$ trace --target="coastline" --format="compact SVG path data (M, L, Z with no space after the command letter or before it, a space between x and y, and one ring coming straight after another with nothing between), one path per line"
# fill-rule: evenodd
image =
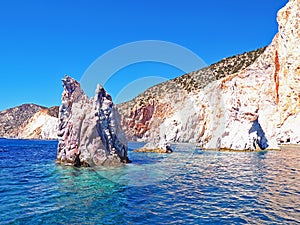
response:
M300 150L300 144L280 144L278 149L263 149L265 150L259 149L254 150L242 149L233 149L223 148L219 149L215 148L203 148L197 145L197 143L170 143L175 145L180 144L187 144L196 145L194 146L204 151L211 151L230 152L252 152L271 151L291 150L296 150L294 149ZM156 148L157 149L152 149L138 148L131 151L135 152L154 153L166 153L166 151L162 149ZM0 137L0 139L5 140L19 140L38 141L58 141L58 139L32 139L18 138L8 137L10 138L4 137ZM131 143L146 143L144 142L136 142L128 141Z
M274 148L270 149L263 149L265 150L259 149L254 150L242 149L231 149L223 148L219 149L209 148L200 148L204 151L212 151L229 152L253 152L270 151L274 151L291 150L296 150L294 149L300 150L300 145L294 144L282 144L277 146L279 146L279 148L277 149Z
M279 149L284 150L296 150L294 149L300 150L300 145L294 144L283 144L278 146L281 148Z
M222 148L218 149L208 148L202 148L203 151L212 151L227 152L238 152L236 153L245 152L255 152L270 151L279 151L283 150L281 148L275 149L263 149L265 150L259 149L254 150L244 149L234 149Z

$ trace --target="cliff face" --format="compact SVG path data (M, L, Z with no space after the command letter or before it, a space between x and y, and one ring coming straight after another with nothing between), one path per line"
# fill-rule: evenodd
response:
M62 96L62 104L59 111L59 121L58 134L59 140L57 158L57 162L75 164L76 153L80 155L80 161L82 165L89 166L113 165L129 161L127 157L127 143L124 132L123 132L120 124L120 120L118 112L112 101L111 95L107 94L103 87L98 85L95 96L89 100L87 96L85 95L78 82L70 77L66 76L63 81L64 90Z
M224 76L218 76L212 71L207 70L199 76L187 75L172 81L174 86L172 92L161 89L164 93L159 100L146 99L138 105L131 102L121 105L121 110L126 105L133 108L129 113L124 113L123 124L129 124L128 135L134 138L146 139L161 146L168 142L200 142L204 148L243 150L242 149L256 150L254 149L278 148L278 143L300 143L300 135L298 129L300 120L299 115L300 93L299 89L300 57L300 31L299 27L300 13L300 2L296 0L291 0L278 14L279 31L270 45L266 49L252 64L245 68L237 66L243 70L227 70ZM144 93L150 92L150 97L158 93L150 89ZM203 84L203 77L207 82ZM198 88L184 88L188 86ZM201 82L203 87L197 85ZM150 143L149 148L154 147ZM232 67L236 67L234 62ZM180 78L180 83L176 82Z
M33 104L25 104L9 109L0 112L0 137L10 138L33 139L57 139L56 133L58 112L58 107L47 108Z
M299 27L300 23L300 2L296 0L291 0L288 4L278 12L277 20L279 25L279 30L271 44L255 63L244 70L227 78L225 78L217 82L218 86L210 90L216 93L221 93L217 96L221 99L224 106L220 111L220 117L225 119L225 133L220 131L224 128L218 127L210 132L214 134L219 132L222 133L220 147L237 149L244 148L252 149L257 148L277 148L279 143L291 143L298 144L300 141L299 129L288 125L299 122L299 102L300 92L299 88L300 56L300 31ZM216 146L217 142L212 140L207 143L207 146ZM209 131L203 136L209 138Z
M50 139L57 139L58 119L58 107L56 106L57 107L46 108L48 109L43 109L34 114L29 120L24 123L18 128L19 132L17 138L26 139L41 139L45 140Z
M150 134L153 132L158 136L159 133L157 129L166 119L182 108L185 100L191 98L204 89L208 84L242 70L246 68L250 65L264 52L266 48L260 48L260 49L223 59L223 60L210 66L157 85L150 88L132 100L118 105L118 108L122 117L122 126L129 140L140 141L147 141L151 140ZM190 139L182 137L179 141L191 141ZM194 106L190 109L193 110Z

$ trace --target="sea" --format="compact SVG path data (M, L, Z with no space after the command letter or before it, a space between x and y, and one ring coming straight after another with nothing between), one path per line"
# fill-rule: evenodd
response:
M171 145L175 153L169 154L132 152L140 146L144 143L129 143L129 157L133 163L117 167L105 168L76 168L69 166L60 166L55 162L57 145L57 141L41 141L0 139L0 224L178 224L300 224L300 150L293 147L280 151L242 152L230 152L204 151L192 144L181 144Z

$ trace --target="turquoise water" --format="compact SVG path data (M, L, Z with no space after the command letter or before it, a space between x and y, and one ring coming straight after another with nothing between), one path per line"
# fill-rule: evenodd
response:
M128 152L133 163L116 168L105 169L62 167L55 163L57 141L0 140L0 224L208 224L300 224L300 151L294 149L277 152L254 152L246 153L204 152L189 145L174 145L175 153L166 155L158 154ZM140 146L138 143L130 143L131 150Z

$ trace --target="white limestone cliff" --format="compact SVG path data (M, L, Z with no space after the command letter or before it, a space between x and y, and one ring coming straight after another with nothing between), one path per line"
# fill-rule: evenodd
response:
M58 134L59 140L57 156L57 161L60 163L69 163L74 164L77 153L83 166L103 166L120 164L123 162L129 162L127 155L127 142L119 122L120 118L117 110L113 103L110 95L106 92L102 86L98 85L95 96L89 100L81 88L79 83L75 80L68 76L63 79L63 84L64 90L62 96L62 105L60 105Z
M280 144L300 144L300 42L300 0L290 0L288 4L278 12L279 31L265 51L252 65L240 72L236 73L217 81L213 82L200 91L187 94L183 101L176 102L176 96L168 96L160 100L160 104L173 105L168 111L169 116L163 119L159 126L150 126L151 142L144 148L153 148L153 146L163 148L167 142L194 142L201 143L203 148L216 149L248 150L265 149L278 149ZM153 115L155 116L155 109Z
M19 132L17 138L24 139L41 139L45 140L52 139L57 139L57 135L58 121L57 117L53 116L48 113L48 109L42 109L42 110L34 114L25 124L18 128Z
M0 137L8 138L21 139L35 139L52 140L57 139L58 115L58 107L54 106L55 107L48 108L30 103L32 104L23 104L0 112Z

